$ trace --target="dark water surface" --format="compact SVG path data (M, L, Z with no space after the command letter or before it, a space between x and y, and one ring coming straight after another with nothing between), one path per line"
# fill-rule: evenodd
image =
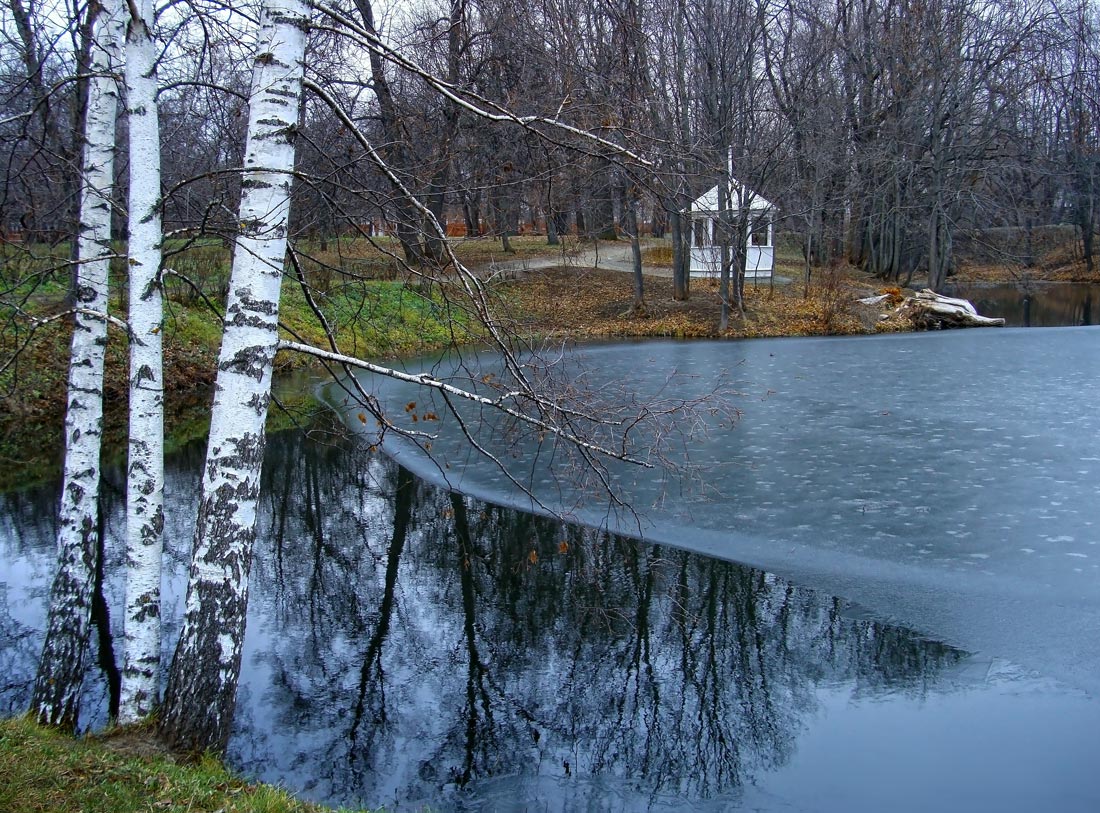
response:
M980 284L951 286L950 295L969 299L981 315L1005 318L1007 326L1022 327L1088 326L1100 324L1100 284L1078 283L1052 283L1035 282L1006 285L990 285Z
M689 491L649 516L647 533L669 544L649 544L450 494L378 455L296 432L271 438L231 761L248 776L279 783L308 798L339 803L440 810L1094 811L1100 809L1100 704L1074 676L1095 670L1095 513L1099 450L1094 416L1098 334L1088 331L991 331L948 337L726 344L659 343L596 349L600 371L666 369L670 352L680 367L712 371L730 362L746 395L743 421L729 433L740 457L708 445L724 490ZM17 714L27 704L52 569L56 491L53 487L0 496L0 711ZM177 631L202 449L193 446L172 458L168 478L170 569L164 582L171 638ZM118 573L121 493L107 489L108 573ZM489 468L455 464L449 475L487 496L497 487ZM88 685L88 725L102 724L107 710L99 673ZM784 578L726 560L771 561ZM112 577L106 589L116 607L120 584ZM1008 374L1019 386L988 389ZM1029 419L1005 423L1021 407Z

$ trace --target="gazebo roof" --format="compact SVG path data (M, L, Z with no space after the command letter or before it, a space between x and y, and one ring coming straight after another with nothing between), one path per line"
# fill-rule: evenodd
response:
M716 185L693 201L690 208L690 212L711 213L719 212L719 201L718 186ZM745 186L743 195L750 198L749 211L762 211L776 208L773 204L762 196ZM739 209L738 200L742 195L738 194L742 189L742 185L734 178L731 183L732 193L731 209L735 211Z

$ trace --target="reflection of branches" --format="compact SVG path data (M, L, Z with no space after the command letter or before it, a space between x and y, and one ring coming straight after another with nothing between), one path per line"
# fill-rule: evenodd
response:
M454 519L455 538L458 544L458 565L461 586L463 614L463 630L467 655L467 670L464 712L466 717L465 758L462 770L457 772L454 778L460 787L464 787L477 772L476 753L480 750L485 753L494 743L493 715L490 698L486 686L487 669L478 652L476 624L476 608L473 577L473 560L476 555L471 536L464 498L453 491L450 496ZM479 714L479 704L483 718Z
M8 586L0 581L0 676L0 697L5 703L0 709L0 713L9 716L25 711L29 702L32 679L34 668L40 644L37 632L12 615L8 605Z
M651 661L650 622L655 576L650 556L655 552L651 549L640 550L628 551L625 564L636 595L636 607L631 631L634 635L622 650L621 689L613 705L615 714L609 732L615 740L605 743L598 740L591 769L595 773L602 773L616 766L620 755L633 750L642 752L637 769L644 775L650 775L655 768L659 771L661 767L651 764L652 743L663 738L660 719L647 710L659 708L661 700ZM631 715L649 718L650 724L639 732ZM633 741L640 734L643 743L640 747Z
M383 591L376 624L363 657L358 690L358 698L353 711L349 737L351 744L348 757L353 757L364 717L370 723L372 731L387 724L385 693L385 673L382 663L382 648L389 633L401 556L404 549L411 521L416 486L412 476L405 468L399 468L394 496L395 507L391 540L388 551ZM369 761L369 747L366 753Z
M330 784L329 795L340 804L404 793L417 805L435 803L443 785L458 785L475 794L479 781L491 776L561 775L565 761L575 776L623 780L627 808L665 791L693 801L727 792L757 771L786 761L822 680L849 681L868 693L884 685L926 686L958 653L907 632L847 618L836 603L753 570L501 508L417 484L409 473L346 445L319 456L306 447L273 450L273 460L309 458L317 470L301 489L300 469L275 464L270 475L293 480L289 501L270 504L293 515L270 519L287 534L286 562L283 582L274 582L260 555L253 595L256 611L265 606L264 591L276 591L278 606L293 608L316 600L317 613L287 611L271 641L275 691L260 686L242 696L263 707L241 717L261 721L275 713L267 747L273 761L291 759L294 774ZM385 556L375 555L362 524L384 517L371 536L390 541ZM326 523L325 546L291 545L294 535L311 540L315 521ZM392 476L392 515L373 501ZM328 573L317 596L308 572L309 559ZM281 448L288 440L274 435L271 445Z

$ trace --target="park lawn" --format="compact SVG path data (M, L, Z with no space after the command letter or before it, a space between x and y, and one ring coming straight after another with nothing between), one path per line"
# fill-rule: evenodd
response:
M314 813L328 810L321 806L295 800L284 791L270 786L248 783L227 771L218 761L209 757L182 763L159 748L149 726L113 731L103 735L75 738L39 726L26 717L0 721L0 810L24 813L153 813Z

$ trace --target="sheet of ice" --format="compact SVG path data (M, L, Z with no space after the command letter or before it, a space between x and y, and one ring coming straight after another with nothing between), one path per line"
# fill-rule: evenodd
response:
M706 391L725 374L740 392L741 421L693 442L689 455L708 485L679 494L667 478L636 470L615 469L616 481L644 513L644 537L757 566L858 602L885 620L900 622L969 650L995 654L1096 693L1100 683L1100 554L1100 418L1096 398L1100 367L1100 332L1093 327L1039 330L984 330L864 337L706 342L663 341L592 346L578 350L591 382L626 380L640 394L660 386L674 369L684 377L678 385L683 396ZM389 447L406 465L480 497L522 505L527 502L497 469L475 455L450 426L432 446L434 461L398 442ZM561 495L553 470L538 467L531 448L509 452L540 497L550 502ZM409 400L425 397L391 382L375 382L394 415ZM607 519L606 505L592 504L578 516L597 525ZM485 428L481 437L492 444L498 432Z

